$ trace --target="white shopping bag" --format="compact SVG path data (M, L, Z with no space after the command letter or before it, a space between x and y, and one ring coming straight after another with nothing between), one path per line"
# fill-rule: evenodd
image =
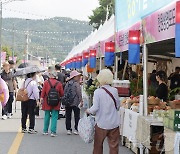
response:
M95 125L95 119L91 116L87 116L87 114L85 114L79 121L78 127L78 131L80 136L83 140L85 143L90 143L92 142L94 138L94 134L95 130L94 131L95 127L94 129Z

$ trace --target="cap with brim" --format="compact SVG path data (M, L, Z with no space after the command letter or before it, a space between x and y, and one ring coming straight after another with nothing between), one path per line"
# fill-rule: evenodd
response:
M72 79L77 76L81 76L82 74L76 71L72 71L70 74L70 77L66 80L68 81Z

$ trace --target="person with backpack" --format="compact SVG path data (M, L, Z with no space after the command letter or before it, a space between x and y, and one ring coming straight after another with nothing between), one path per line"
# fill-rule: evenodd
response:
M70 74L70 76L67 83L66 82L65 91L64 89L65 94L62 100L64 105L65 105L66 113L66 125L67 135L71 135L72 133L71 122L72 110L74 111L75 125L74 135L78 135L78 124L80 117L80 111L79 106L81 106L83 105L81 89L80 85L80 81L81 73L80 73L76 71L72 71Z
M26 90L27 92L28 99L25 100L27 101L21 101L21 105L22 117L21 121L22 125L22 133L26 133L28 132L30 134L35 134L38 132L34 130L35 124L35 109L39 104L39 91L38 86L36 80L36 72L32 72L32 73L27 74L27 77L24 83L23 84L21 89L23 90L24 88L24 92L20 94L25 94L24 93ZM27 132L26 126L27 118L29 114L30 126L29 124L29 129ZM18 92L16 100L18 100L19 94Z
M48 135L48 130L50 122L50 116L51 118L51 137L56 137L57 135L57 125L58 115L60 108L60 99L64 94L63 88L62 84L58 81L56 80L57 74L57 72L52 68L49 72L49 79L45 81L42 89L41 96L42 109L44 110L45 114L44 120L44 124L43 135Z

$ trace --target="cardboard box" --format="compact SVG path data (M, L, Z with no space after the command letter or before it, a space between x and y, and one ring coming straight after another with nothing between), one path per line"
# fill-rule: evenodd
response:
M173 100L175 101L170 101L169 103L171 108L174 109L180 109L180 100Z

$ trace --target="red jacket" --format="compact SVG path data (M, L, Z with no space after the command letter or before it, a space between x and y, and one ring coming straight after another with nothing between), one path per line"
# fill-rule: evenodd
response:
M47 96L50 89L50 86L47 80L46 82L45 80L41 95L41 98L43 98L43 102L42 107L43 110L54 110L52 109L56 110L60 110L60 101L58 105L58 106L53 107L48 105L47 102ZM57 91L58 89L59 95L61 98L64 94L63 87L61 83L59 82L59 83L56 87ZM53 87L56 83L57 82L58 82L56 79L51 78L49 79Z

